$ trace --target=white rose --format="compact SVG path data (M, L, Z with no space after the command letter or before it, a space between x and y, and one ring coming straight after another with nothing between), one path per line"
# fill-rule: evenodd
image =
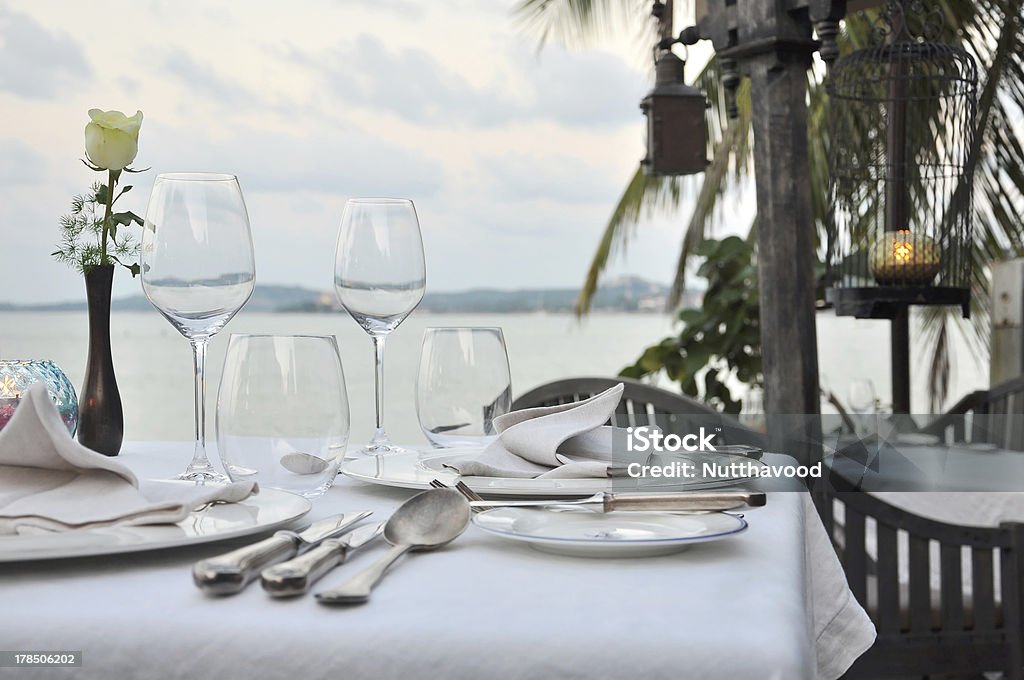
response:
M138 151L138 138L143 118L141 111L130 117L119 111L103 111L99 109L90 109L88 113L91 119L85 128L85 142L87 159L98 168L114 171L120 171L134 160Z

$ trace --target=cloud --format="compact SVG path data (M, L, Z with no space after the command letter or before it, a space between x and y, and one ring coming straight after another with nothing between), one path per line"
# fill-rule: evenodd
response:
M234 106L254 103L257 99L255 94L251 91L228 78L221 77L208 66L200 63L184 50L174 49L168 53L163 63L163 69L180 80L187 88L192 96L196 95L210 97L225 105Z
M16 140L0 140L0 185L31 184L42 181L45 176L45 164L43 158L24 143Z
M0 90L5 90L26 98L39 99L52 99L66 90L78 86L92 74L92 69L80 45L68 36L50 32L28 16L0 9Z
M630 68L619 58L597 51L582 53L572 53L553 47L538 55L526 52L520 45L513 52L516 59L525 63L533 59L527 77L535 84L536 90L532 112L535 117L545 117L569 126L610 126L626 124L638 125L641 118L638 104L649 84L646 76Z
M293 134L241 125L224 138L212 138L190 129L180 129L152 122L146 133L145 163L160 171L191 170L237 173L245 191L274 192L307 191L349 196L395 194L414 196L432 196L440 189L444 175L443 168L434 160L355 128L324 128L307 135Z
M564 203L575 203L603 205L609 197L617 194L622 188L617 177L610 177L606 170L570 156L552 155L543 158L523 155L507 155L483 161L488 166L488 174L503 197L513 200L540 200Z
M290 57L304 67L319 71L332 91L343 92L348 104L389 112L415 124L433 125L459 123L480 127L497 127L517 122L550 121L573 126L614 126L638 121L637 105L647 79L613 56L598 52L575 54L554 47L537 57L518 44L506 50L510 69L520 75L521 84L514 86L500 73L489 84L478 86L443 65L428 51L416 48L391 48L375 36L361 34L350 44L325 55L314 55L292 50Z

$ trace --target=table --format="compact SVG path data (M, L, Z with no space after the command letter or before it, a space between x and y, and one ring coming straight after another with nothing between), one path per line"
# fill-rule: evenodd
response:
M851 481L860 482L864 490L875 492L901 491L996 492L1024 492L1024 452L1004 449L980 450L969 445L926 445L887 444L883 446L871 445L853 456L866 455L872 460L868 470L863 463L844 457L825 462Z
M190 563L243 543L238 541L180 550L58 561L0 565L0 647L9 650L83 650L83 666L71 669L0 669L0 676L23 678L288 678L293 680L419 678L648 678L836 678L874 641L874 628L852 596L806 492L770 492L767 506L747 512L750 529L740 536L670 556L638 559L596 560L549 555L486 534L472 527L453 545L433 553L411 554L382 582L369 604L351 608L325 608L309 598L274 602L255 584L240 595L213 600L190 583ZM383 519L412 492L341 480L315 504L310 520L344 510L370 509ZM137 443L126 445L120 458L143 477L166 477L180 469L192 451L184 443ZM336 583L376 558L386 546L377 544L353 556L352 562L324 578L321 587Z

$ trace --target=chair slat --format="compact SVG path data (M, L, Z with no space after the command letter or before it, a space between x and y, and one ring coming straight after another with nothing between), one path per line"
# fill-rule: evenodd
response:
M629 427L634 425L631 417L629 408L630 400L624 398L620 400L615 410L615 424L620 427Z
M964 609L962 583L962 559L960 546L951 544L941 544L940 551L940 585L942 616L942 630L947 631L959 631L964 629Z
M909 535L909 597L908 606L911 632L922 633L930 631L931 627L931 605L929 540L915 535Z
M845 509L845 542L842 555L842 563L852 592L860 603L867 605L867 565L865 539L865 516L847 505Z
M972 584L972 604L974 623L973 627L975 631L992 631L996 629L993 560L993 552L991 548L976 547L971 550Z
M877 542L877 588L878 608L876 625L879 633L886 634L898 633L903 628L900 615L899 577L897 532L896 528L877 522L876 534Z

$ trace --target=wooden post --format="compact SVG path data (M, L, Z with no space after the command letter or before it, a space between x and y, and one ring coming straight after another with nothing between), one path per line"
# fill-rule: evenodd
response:
M794 434L786 426L775 427L789 432L772 432L771 424L780 414L812 416L819 413L818 363L816 342L814 265L816 261L810 195L806 93L807 71L811 62L811 49L773 49L743 60L743 67L750 78L754 143L755 176L758 212L758 262L761 303L761 328L763 371L765 380L765 410L769 417L769 435L773 446L784 445L778 438Z
M910 414L910 343L909 320L909 306L902 306L891 321L891 364L892 406L894 414Z
M887 232L910 229L910 209L909 186L907 176L907 70L905 62L898 62L892 66L892 81L888 106L888 116L886 152L891 173L890 181L886 185L886 203L885 228ZM890 338L891 350L891 382L893 414L909 414L911 409L909 308L903 305L891 322ZM893 19L890 40L898 41L903 30L902 15L896 14Z

